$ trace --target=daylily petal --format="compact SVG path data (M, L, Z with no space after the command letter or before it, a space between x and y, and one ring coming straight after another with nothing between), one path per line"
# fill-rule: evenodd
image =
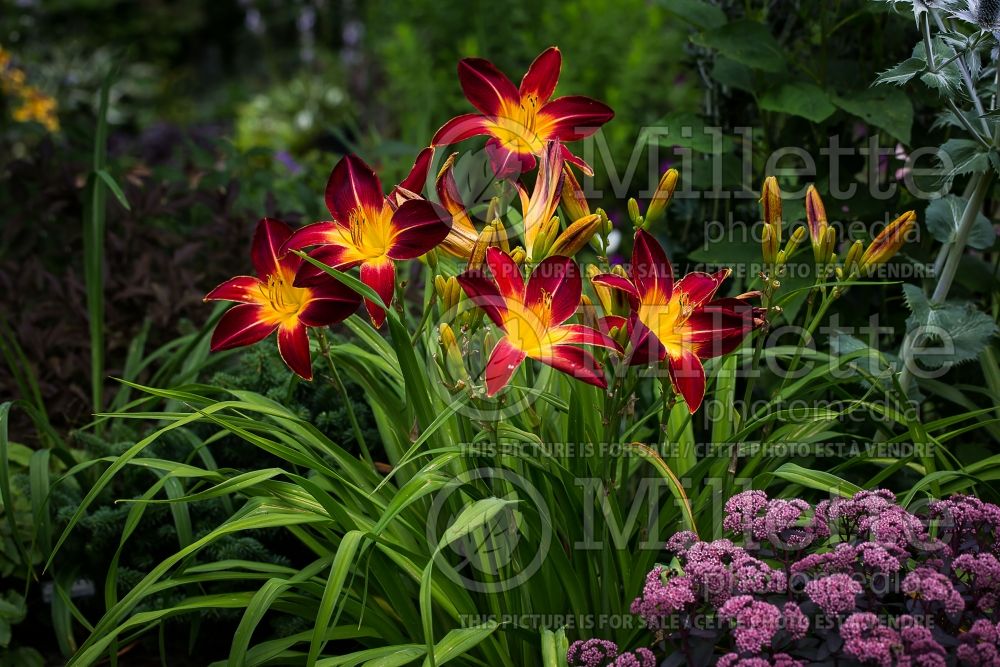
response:
M578 324L557 326L551 330L549 336L552 343L556 345L575 344L589 345L611 349L621 352L621 346L609 336L593 328Z
M703 365L697 356L692 351L684 350L678 355L669 357L669 369L672 382L675 388L681 395L687 404L690 414L696 412L703 401L705 390L705 373Z
M609 273L595 276L590 280L594 283L604 285L608 287L620 290L626 294L633 308L637 308L639 303L639 294L636 288L631 281L619 275Z
M403 203L392 216L393 235L391 245L385 252L391 259L404 260L416 258L428 252L444 240L449 235L451 215L440 206L426 200L411 200Z
M348 287L335 279L329 278L310 288L311 298L299 315L299 321L308 326L328 326L342 321L355 312L361 301L360 296Z
M532 272L525 289L525 305L532 307L541 302L547 293L551 298L551 326L560 325L574 314L579 306L582 293L582 281L578 266L571 258L559 256L551 256L539 263Z
M311 357L309 347L309 341L306 327L299 323L288 325L282 325L278 331L278 346L279 354L290 369L305 380L312 380Z
M493 396L508 384L512 376L523 361L526 355L512 345L507 337L502 337L494 348L490 355L485 368L485 381L487 389L487 396Z
M222 316L213 333L210 348L213 352L252 344L264 339L277 328L277 324L263 318L266 312L261 306L254 304L240 304L230 309Z
M408 175L398 186L413 193L418 194L422 193L427 183L431 162L433 158L433 148L428 147L420 151Z
M502 314L506 311L506 301L499 291L495 282L485 276L481 270L470 270L458 275L457 279L468 297L476 306L483 310L496 325L502 328L504 323Z
M665 348L648 327L643 324L633 312L628 322L628 328L630 343L630 347L626 354L629 366L648 366L663 361L667 352Z
M453 144L478 135L488 134L488 119L480 114L472 113L458 116L445 123L434 135L431 142L433 147Z
M360 208L373 213L381 211L384 203L384 196L381 184L376 174L364 161L354 154L348 154L337 163L332 172L326 187L325 198L327 206L334 218L342 224L347 224L352 214Z
M295 255L284 255L282 248L287 239L292 235L291 229L283 221L267 218L263 218L258 224L255 230L251 250L251 259L258 277L266 280L270 276L280 267L288 271L294 272L301 260Z
M366 261L361 264L360 275L361 281L370 287L379 295L386 306L390 306L395 288L395 277L394 262L390 259L385 258ZM365 305L375 327L379 328L384 322L386 314L382 308L370 300L365 299Z
M520 268L507 253L496 247L489 247L486 252L486 260L501 295L505 298L511 298L519 300L523 297L525 290L525 285Z
M322 245L311 251L309 255L316 260L338 270L346 270L360 264L363 259L354 247L335 245ZM298 287L311 285L328 277L326 273L320 268L307 261L303 261L296 274L293 284Z
M231 301L245 303L259 303L262 298L261 290L263 283L258 278L250 276L238 276L222 283L204 297L204 301L218 300Z
M343 245L350 242L350 234L346 225L333 221L321 221L298 228L285 242L282 249L285 253L290 250L300 250L310 246L334 244Z
M565 144L560 144L562 154L565 161L576 166L587 176L593 176L594 174L593 168L585 161L571 152Z
M458 67L459 80L465 95L469 102L485 115L497 116L503 102L518 103L520 96L517 89L508 77L487 60L480 58L467 58L460 61Z
M650 234L640 229L636 233L632 256L631 277L642 300L646 301L654 293L654 298L660 300L664 303L670 299L673 289L673 274L672 267L662 247Z
M589 352L580 348L569 345L556 345L551 348L547 354L537 357L537 360L550 366L586 383L597 386L603 389L607 387L607 383L603 369Z
M491 138L486 144L486 149L492 170L498 179L514 178L521 174L532 170L536 164L536 157L529 152L520 153L509 150L497 138Z
M535 59L522 79L519 90L521 98L534 96L539 104L544 104L549 101L558 81L562 60L560 50L554 46L545 50Z
M715 275L701 272L693 272L684 276L676 282L673 289L674 293L680 292L686 294L689 304L694 307L702 305L713 297L719 286L720 282Z
M615 116L613 110L601 102L585 96L566 96L555 99L544 105L539 113L539 125L549 125L550 137L566 141L575 141L591 135Z
M435 185L440 203L451 215L451 229L448 235L442 243L442 249L458 258L468 258L472 252L478 238L478 233L463 202L454 174L454 165L457 153L452 153L445 162L438 174Z

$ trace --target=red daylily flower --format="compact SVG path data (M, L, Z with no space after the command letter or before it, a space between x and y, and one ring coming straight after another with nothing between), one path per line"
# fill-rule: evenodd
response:
M278 348L282 358L292 371L307 380L312 380L311 361L307 328L326 326L340 322L350 316L360 304L360 296L328 275L307 287L294 287L293 282L303 260L295 254L283 255L280 249L292 234L291 228L279 220L264 218L258 223L252 243L251 258L257 276L237 276L221 284L204 297L205 301L217 300L232 301L239 304L227 311L220 320L212 336L211 350L216 351L254 344L278 330Z
M519 267L508 254L497 248L487 249L486 258L492 277L479 270L470 270L458 276L458 280L466 293L505 334L495 346L486 364L485 379L488 396L493 396L505 386L526 357L530 357L590 384L603 388L607 386L603 371L591 354L575 345L588 345L607 348L621 352L621 348L613 339L594 329L582 325L565 323L579 308L582 292L582 280L576 263L568 257L552 256L539 263L525 283Z
M449 145L477 135L490 135L486 147L495 174L502 179L533 169L548 140L575 141L590 135L615 116L613 110L605 104L585 96L568 96L550 99L556 86L561 66L561 55L558 47L550 47L537 57L524 76L519 88L489 61L479 58L461 59L458 68L459 79L467 100L482 113L461 115L447 122L433 137L432 145ZM562 146L566 158L592 176L591 167Z
M592 282L620 290L627 295L632 310L630 318L606 318L608 326L628 326L632 350L629 363L634 366L666 361L673 385L684 398L692 414L700 407L705 391L705 373L701 360L725 354L736 348L753 329L763 324L762 309L752 307L746 300L757 294L751 293L732 298L713 299L722 282L729 276L731 270L725 269L713 274L693 272L674 282L672 267L663 249L651 235L641 229L636 232L629 278L614 274L603 274L592 278Z
M346 156L334 167L326 188L325 199L333 220L314 223L297 230L285 244L286 251L318 246L309 256L331 267L343 271L360 265L360 279L377 293L387 306L392 300L395 284L395 262L419 257L437 246L449 233L450 215L439 206L422 198L409 187L421 189L426 178L426 164L420 164L427 151L421 154L412 174L386 198L378 177L360 158L352 154ZM306 286L326 276L320 268L304 262L295 279L295 285ZM366 307L374 325L379 328L385 320L385 310L366 299Z

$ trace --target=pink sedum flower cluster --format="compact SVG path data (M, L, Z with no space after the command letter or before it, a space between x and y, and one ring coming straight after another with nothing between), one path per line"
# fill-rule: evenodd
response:
M630 608L652 633L651 648L669 657L663 665L721 665L725 667L792 667L818 664L935 667L966 665L1000 667L1000 507L965 495L932 502L924 511L912 512L901 506L892 492L880 489L812 504L800 499L770 498L763 490L740 492L726 502L723 527L732 537L703 542L695 532L677 532L664 545L672 558L651 570Z

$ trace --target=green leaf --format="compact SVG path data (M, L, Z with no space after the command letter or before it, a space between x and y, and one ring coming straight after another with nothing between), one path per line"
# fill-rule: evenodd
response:
M803 117L813 122L819 123L830 117L836 109L825 91L814 84L803 82L793 82L780 85L777 89L764 93L760 100L760 107L765 110L790 114Z
M727 87L752 93L755 89L752 69L746 65L724 56L720 56L715 59L711 74L717 82Z
M925 214L925 224L935 239L942 243L951 243L956 239L960 221L968 204L968 199L955 195L949 195L932 202L927 208ZM975 249L983 250L993 247L996 235L989 219L980 212L977 217L967 241L967 245Z
M696 35L691 39L698 45L715 50L723 55L752 68L767 72L776 73L783 71L787 65L782 48L764 24L750 20L740 20Z
M990 160L990 154L984 146L975 140L965 139L950 139L941 148L938 154L938 159L941 163L942 173L950 177L972 173L983 173L989 168ZM947 156L947 161L942 159L943 154Z
M889 84L902 85L912 80L915 76L926 68L926 63L923 58L912 57L879 74L875 82L876 85L883 84Z
M842 109L860 118L869 124L884 130L904 144L910 144L913 119L913 107L908 95L896 88L871 88L845 97L835 96L832 102Z
M720 27L728 21L722 9L703 0L660 0L659 4L669 13L691 24L700 29L711 29Z
M920 76L921 80L925 85L938 91L941 96L954 97L961 86L961 72L956 62L952 62L936 71L931 71L928 67L927 71ZM935 62L939 64L946 61L952 54L952 49L945 44L940 38L936 36L931 43ZM925 67L929 65L926 50L923 43L918 43L913 52L914 57L925 61Z
M98 169L95 173L106 185L119 202L127 211L131 211L130 206L123 192L118 184L112 176L104 169Z
M972 303L949 301L939 304L932 303L918 286L908 284L903 286L905 298L912 313L907 320L907 332L917 332L920 336L920 346L925 354L916 353L916 357L925 367L938 368L976 359L997 332L997 326L992 317L980 311ZM938 342L939 346L929 347Z
M732 142L732 138L722 134L721 130L707 127L703 119L693 113L687 112L672 112L665 117L657 124L662 128L666 128L666 133L656 135L653 140L664 146L677 146L701 153L708 154L719 154L725 152Z
M850 497L859 492L861 488L849 482L829 473L810 469L791 463L785 463L773 472L774 476L809 488L820 490L824 492L833 492L843 497Z

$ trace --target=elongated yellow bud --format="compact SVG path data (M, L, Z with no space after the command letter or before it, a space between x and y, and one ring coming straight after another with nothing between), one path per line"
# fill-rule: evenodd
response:
M638 203L634 198L630 198L627 203L627 208L630 219L635 227L641 227L643 220L640 212Z
M656 222L662 218L665 212L666 207L670 202L676 189L679 179L679 172L675 169L668 169L661 177L653 197L647 209L643 225L647 229L651 224Z
M533 263L537 263L552 254L552 248L559 233L559 217L553 217L541 225L530 248L530 258Z
M519 266L523 265L525 261L527 256L526 252L523 247L519 246L511 251L510 255L513 261Z
M434 280L435 289L440 303L442 312L448 312L456 308L461 300L464 293L456 277L452 276L447 278L438 274Z
M599 267L593 264L588 264L586 271L587 275L591 282L595 294L599 300L604 313L611 314L613 305L612 294L612 290L606 286L598 283L593 283L593 279L602 273Z
M465 367L462 351L452 328L448 323L442 323L439 327L439 340L444 359L444 364L450 378L454 381L468 382L469 378L468 373Z
M915 223L916 215L913 210L905 213L892 222L875 237L864 252L859 263L860 272L871 274L877 266L885 263L895 256L906 241L906 236Z
M864 243L860 240L856 240L849 250L844 260L843 275L848 279L853 277L858 271L858 265L864 252Z
M793 232L789 238L783 251L784 256L782 263L792 256L798 247L805 238L807 234L805 227L800 225Z
M773 229L770 225L765 224L762 229L762 234L761 243L763 259L765 264L774 264L777 258L778 246L778 241L775 237Z
M468 268L473 269L477 269L481 268L486 256L486 252L489 247L496 247L508 253L510 248L506 230L503 224L499 219L495 219L492 223L486 225L479 235L470 255L468 264Z
M763 221L766 226L770 227L775 247L781 246L782 237L782 195L775 176L771 176L766 178L763 184L760 202L762 207Z
M583 190L576 178L572 168L569 163L564 163L564 177L561 195L561 203L564 210L570 220L578 220L591 214L589 204L584 195Z
M559 234L549 251L548 255L558 255L572 257L583 248L603 225L601 217L596 214L592 214L577 220Z

